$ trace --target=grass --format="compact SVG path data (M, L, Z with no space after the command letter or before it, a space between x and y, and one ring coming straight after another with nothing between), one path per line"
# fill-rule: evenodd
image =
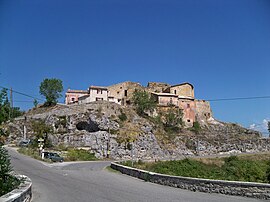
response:
M71 148L73 149L68 148L64 158L65 161L93 161L98 160L95 156L95 154L82 149L77 149ZM18 149L18 152L36 159L41 160L46 162L50 162L50 160L46 159L42 159L37 149L36 149L24 147Z
M240 156L242 157L230 156L232 157L220 158L196 159L191 159L187 158L183 160L173 161L160 162L150 163L138 162L134 163L134 167L158 173L180 176L200 178L213 179L221 180L238 181L269 183L270 179L270 164L269 159L265 159L264 157L258 158L251 156ZM131 166L131 162L123 163L128 166Z
M18 152L22 154L26 155L39 160L42 160L41 156L40 156L38 151L32 148L22 147L18 149Z
M67 161L93 161L98 160L95 156L95 154L93 153L89 153L91 152L81 149L68 149L67 155L65 159Z

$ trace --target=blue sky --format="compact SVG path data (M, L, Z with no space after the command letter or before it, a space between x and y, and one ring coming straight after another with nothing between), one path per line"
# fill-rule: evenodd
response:
M199 99L207 99L262 96L270 95L269 89L270 83L270 0L116 0L18 0L0 0L0 85L12 88L20 92L39 97L39 84L45 78L58 78L63 81L64 89L87 89L89 85L101 85L106 86L127 80L141 83L146 86L148 81L158 81L173 84L189 82L195 85L195 96ZM211 102L214 115L217 119L230 122L234 122L247 126L255 123L257 127L263 126L263 120L270 119L269 99ZM14 93L15 105L27 110L33 106L31 99Z

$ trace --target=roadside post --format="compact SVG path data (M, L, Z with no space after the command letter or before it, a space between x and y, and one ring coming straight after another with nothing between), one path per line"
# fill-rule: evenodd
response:
M43 138L39 138L38 140L39 154L41 157L42 155L42 150L45 150L43 149L44 145L44 139Z

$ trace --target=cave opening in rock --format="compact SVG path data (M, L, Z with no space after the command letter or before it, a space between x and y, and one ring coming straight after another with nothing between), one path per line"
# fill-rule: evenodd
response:
M85 121L80 121L82 122L78 122L76 125L76 128L79 130L85 130L89 132L96 132L100 130L97 124L96 124L92 121L87 122Z

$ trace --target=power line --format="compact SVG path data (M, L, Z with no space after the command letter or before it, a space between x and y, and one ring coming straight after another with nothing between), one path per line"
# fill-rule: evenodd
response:
M33 96L27 94L17 91L16 91L12 89L12 92L15 93L25 96L31 98L42 101L45 101L43 99L37 98ZM11 90L6 87L0 86L0 88L6 89L9 90Z
M17 103L33 103L33 101L28 101L24 100L26 101L22 100L15 100L12 102Z
M260 99L270 99L270 96L258 96L254 97L243 97L229 98L225 98L209 99L205 101L212 101L210 102L217 101L230 101L241 100L245 100Z

